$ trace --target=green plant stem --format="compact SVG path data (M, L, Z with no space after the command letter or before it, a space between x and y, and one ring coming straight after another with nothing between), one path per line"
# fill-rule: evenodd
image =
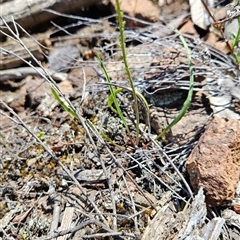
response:
M136 120L136 145L138 145L139 141L139 131L140 133L139 126L140 121L139 118L139 113L137 97L135 88L133 82L133 81L129 67L128 60L127 62L127 57L125 43L125 32L124 34L125 21L123 21L123 13L120 8L120 4L119 0L116 0L116 5L117 21L119 25L120 36L119 37L120 42L120 46L122 53L122 60L124 64L125 69L132 91L134 103L134 108Z
M179 37L183 45L186 50L189 64L190 78L190 84L187 98L184 103L182 108L178 114L172 122L157 136L156 140L158 140L162 139L167 132L178 122L179 122L186 113L191 103L193 94L194 80L193 68L192 63L191 56L191 52L184 38L180 33L179 31L175 30L174 31L180 34Z
M111 84L110 78L104 65L103 62L97 52L95 52L97 59L102 70L106 79L108 84L109 84L109 88L111 96L111 100L112 100L116 108L117 112L125 127L128 133L130 133L130 131L126 121L124 117L120 107L117 100L116 96L116 92L113 88Z

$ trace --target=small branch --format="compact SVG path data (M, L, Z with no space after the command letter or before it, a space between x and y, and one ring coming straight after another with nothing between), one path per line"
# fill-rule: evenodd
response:
M48 236L37 238L34 240L50 240L54 238L56 238L60 236L66 235L71 233L72 234L87 226L91 224L94 224L100 227L109 232L109 231L113 233L109 233L110 235L115 233L110 230L112 229L107 228L104 224L94 219L92 219L85 222L81 223L75 227L73 228L62 231L48 235ZM121 233L117 234L119 235L123 234Z
M68 73L60 73L44 68L44 70L40 67L35 67L35 69L34 69L31 67L20 67L22 68L12 69L8 69L0 71L0 77L1 75L0 81L22 79L29 75L37 76L41 76L45 74L45 72L52 77L52 79L59 82L67 80Z

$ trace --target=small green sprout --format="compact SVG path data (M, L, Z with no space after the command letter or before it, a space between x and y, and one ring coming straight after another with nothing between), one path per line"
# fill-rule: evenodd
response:
M45 135L45 132L41 131L37 133L37 137L42 141Z

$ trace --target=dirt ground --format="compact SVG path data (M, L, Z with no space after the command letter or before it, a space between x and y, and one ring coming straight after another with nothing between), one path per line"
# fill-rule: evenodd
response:
M62 16L36 28L26 29L36 41L26 35L13 35L14 41L7 39L2 45L0 94L0 239L58 239L240 239L240 205L239 174L240 156L239 143L240 135L239 112L239 67L227 49L227 42L210 29L203 30L193 24L188 1L168 1L160 6L160 1L147 1L149 6L142 2L132 9L128 1L126 8L122 2L126 23L126 44L129 65L136 90L144 96L148 103L149 112L139 96L138 101L141 133L137 134L133 98L121 59L121 55L118 45L119 30L113 15L112 1L79 11L76 20L72 15ZM189 63L185 49L178 35L166 27L169 22L182 33L191 52L194 75L193 95L190 106L180 121L160 140L156 138L179 114L189 95L190 78ZM210 159L203 173L199 168L203 161L196 161L192 168L193 152L197 155L197 149L201 149L200 158L206 158L204 140L209 136L208 130L213 128L216 133L230 133L220 136L220 142L214 142L215 134L211 135L212 142L210 155L215 155L217 159L228 159L227 165L233 170L225 179L226 171ZM104 74L94 52L99 54L105 66L114 89L122 88L116 96L128 127L126 128L116 112ZM51 86L59 95L66 108L62 108L51 90ZM221 143L226 146L225 155L217 147L222 150ZM210 192L213 185L217 189L214 196ZM70 106L75 112L75 118L69 112ZM30 52L21 46L21 39ZM222 118L226 120L219 131Z

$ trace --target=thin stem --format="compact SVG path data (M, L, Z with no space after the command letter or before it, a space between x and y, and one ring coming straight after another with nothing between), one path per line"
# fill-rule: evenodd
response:
M125 69L131 89L132 89L134 104L134 108L136 119L136 145L138 145L139 141L139 131L140 133L139 126L140 121L139 119L139 115L138 102L135 88L133 82L127 59L126 49L125 42L125 32L124 34L125 21L123 21L123 14L121 10L120 9L120 5L119 0L116 0L116 7L117 19L119 26L120 34L119 38L120 42L120 47L122 51L122 58L125 68Z

